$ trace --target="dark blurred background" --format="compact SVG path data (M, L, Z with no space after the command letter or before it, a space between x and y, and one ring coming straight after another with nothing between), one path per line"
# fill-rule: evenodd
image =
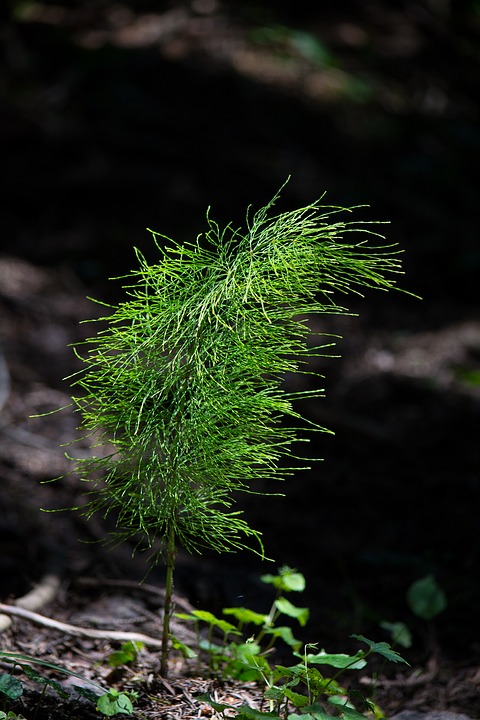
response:
M131 266L133 244L146 248L150 242L145 226L173 236L190 238L203 229L206 206L211 205L216 218L242 222L247 205L260 206L291 176L284 198L289 207L306 203L327 191L327 201L344 205L371 203L374 217L393 221L388 237L402 243L409 286L428 298L474 302L480 261L477 227L479 132L479 11L477 2L437 0L401 2L222 2L215 0L184 2L10 2L2 3L0 77L3 187L2 248L43 264L69 263L88 283Z
M326 462L285 489L290 499L248 508L265 532L268 553L305 571L325 634L338 623L357 633L364 622L409 617L404 594L411 581L432 571L448 592L450 614L442 627L449 650L470 655L480 652L479 636L471 632L480 595L478 582L479 418L480 325L478 295L480 256L478 228L480 137L480 4L475 0L353 0L313 2L200 0L163 2L115 2L111 0L56 2L3 2L0 11L0 115L2 184L1 253L41 267L70 273L72 298L88 292L106 300L119 291L104 281L134 267L133 245L154 258L148 227L177 239L191 240L204 229L207 206L217 221L242 225L247 206L262 207L291 175L278 207L292 210L327 193L326 202L345 206L368 204L361 217L392 221L385 234L404 249L404 288L423 297L421 301L399 293L353 301L359 320L333 321L325 329L344 335L341 360L325 365L327 401L309 411L337 432L319 445ZM217 572L204 593L217 597ZM230 576L217 602L224 602L233 582ZM55 369L60 384L62 356L57 351Z

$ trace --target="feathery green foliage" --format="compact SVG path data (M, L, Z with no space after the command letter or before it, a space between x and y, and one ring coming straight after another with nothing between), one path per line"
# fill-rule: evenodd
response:
M310 345L308 318L316 314L348 313L336 296L366 288L390 289L395 284L390 274L400 272L398 253L390 247L368 245L369 236L376 235L367 223L350 222L333 216L350 211L314 203L306 208L268 217L276 198L247 221L246 231L219 227L207 214L208 230L193 243L178 244L154 232L153 236L159 255L158 263L150 266L137 249L140 268L125 277L127 298L102 319L108 325L85 343L84 368L71 381L80 392L72 399L82 418L83 437L90 437L94 454L75 461L75 468L91 486L91 500L83 510L89 516L98 511L117 513L115 537L118 542L142 534L150 547L161 538L166 567L161 673L167 675L169 634L176 549L179 543L190 552L210 547L220 552L247 547L251 538L258 542L257 552L264 555L260 533L248 525L234 505L236 492L268 494L258 482L284 478L294 472L292 447L301 418L293 402L322 395L321 388L289 393L284 386L285 373L309 373L309 360L335 343L318 332L318 344ZM344 234L355 232L354 242L346 242ZM310 430L325 430L310 422Z
M279 466L283 456L291 456L291 444L297 439L296 422L300 418L292 403L300 398L321 396L320 388L295 394L284 389L284 373L308 372L308 358L322 354L331 343L307 345L309 315L349 312L337 303L337 295L367 287L388 290L394 283L390 274L400 272L398 252L388 247L369 247L370 224L345 221L342 217L351 210L313 205L269 218L268 213L278 196L247 221L247 230L222 229L208 216L208 232L193 243L161 245L153 232L159 255L158 263L150 266L137 249L140 269L125 277L128 299L111 309L106 328L86 342L85 368L71 380L80 392L73 398L86 434L91 434L96 456L76 460L76 470L92 484L92 498L86 513L116 510L119 541L141 532L151 545L156 538L172 538L191 552L209 547L222 552L243 547L247 537L261 538L233 508L232 491L255 492L255 480L283 479L295 468ZM356 232L354 243L346 242L344 234Z

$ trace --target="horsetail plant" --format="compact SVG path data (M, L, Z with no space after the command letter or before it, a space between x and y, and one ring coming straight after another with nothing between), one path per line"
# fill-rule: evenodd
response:
M90 484L90 500L81 510L89 517L96 512L115 513L115 540L142 537L166 563L166 584L160 673L167 675L170 615L176 550L179 545L191 553L208 548L223 552L249 547L263 556L261 533L248 525L235 505L234 492L272 494L257 488L256 482L284 479L296 470L291 446L298 438L297 400L322 396L319 388L290 393L284 386L285 373L309 372L309 359L325 354L333 339L308 327L311 315L348 314L347 308L337 304L337 296L367 288L391 289L396 283L391 275L402 271L396 248L368 243L372 236L383 239L368 223L342 219L354 210L321 205L319 200L303 208L269 217L278 195L254 215L247 213L246 229L220 228L207 212L207 231L191 243L177 243L151 230L159 261L149 265L139 250L135 250L140 268L123 277L126 299L117 305L107 305L110 314L98 319L107 325L74 349L85 366L69 379L78 392L72 400L81 417L82 438L89 437L93 455L74 460L74 469ZM309 423L312 431L325 431L321 426ZM317 344L306 340L317 334ZM350 243L343 236L353 233Z

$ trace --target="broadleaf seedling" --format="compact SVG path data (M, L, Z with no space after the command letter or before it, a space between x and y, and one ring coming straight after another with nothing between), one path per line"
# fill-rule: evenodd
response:
M198 644L207 652L207 659L211 670L222 678L233 678L244 682L255 681L263 685L265 698L269 705L269 711L259 711L245 704L238 708L217 703L207 694L200 696L218 712L234 711L236 720L248 717L275 718L325 720L339 715L347 720L365 720L364 708L374 711L375 717L381 717L379 708L355 688L345 689L339 682L340 676L346 672L364 670L370 656L377 653L392 662L409 664L388 643L372 641L361 635L351 635L357 640L367 645L367 650L360 649L355 654L331 653L318 649L316 644L307 644L302 647L302 642L289 643L283 633L275 634L276 624L282 613L281 607L290 610L285 603L280 602L289 584L287 578L295 573L305 588L304 576L285 566L276 576L268 575L266 580L276 587L281 587L280 596L273 601L270 613L263 614L244 608L225 608L222 613L236 618L238 622L237 633L228 633L219 644L213 642L215 629L218 625L217 618L213 620L210 613L203 614L204 622L208 629L208 641L202 643L199 632ZM271 662L272 645L269 635L270 631L276 639L282 639L290 648L294 661L293 665L275 664ZM196 621L198 631L198 620L199 615L179 614L183 619ZM288 612L288 617L297 621L304 615ZM324 668L334 668L332 676L324 675ZM288 629L293 639L291 628L279 628ZM300 713L291 712L292 708ZM253 634L248 637L253 628Z

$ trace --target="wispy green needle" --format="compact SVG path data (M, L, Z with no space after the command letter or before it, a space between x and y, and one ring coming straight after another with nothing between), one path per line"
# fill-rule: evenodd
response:
M285 373L309 372L308 358L325 353L333 340L326 335L313 344L306 339L314 334L307 321L311 315L348 313L339 303L340 295L368 288L390 289L401 270L397 249L370 243L373 237L384 239L373 230L377 225L349 220L352 210L323 206L318 201L302 209L269 216L277 197L247 220L246 229L221 228L207 214L207 231L193 242L180 244L153 232L159 262L150 265L137 249L139 269L124 277L126 300L110 309L104 329L75 349L85 366L72 380L84 438L92 433L93 456L74 461L76 470L90 484L91 496L85 513L115 511L117 540L142 534L150 546L160 537L173 553L178 543L191 552L210 547L220 552L244 548L253 537L263 553L260 533L248 525L235 505L234 492L259 492L259 481L274 481L293 474L291 445L297 438L298 414L292 403L298 398L319 397L323 391L319 387L296 394L285 390Z

